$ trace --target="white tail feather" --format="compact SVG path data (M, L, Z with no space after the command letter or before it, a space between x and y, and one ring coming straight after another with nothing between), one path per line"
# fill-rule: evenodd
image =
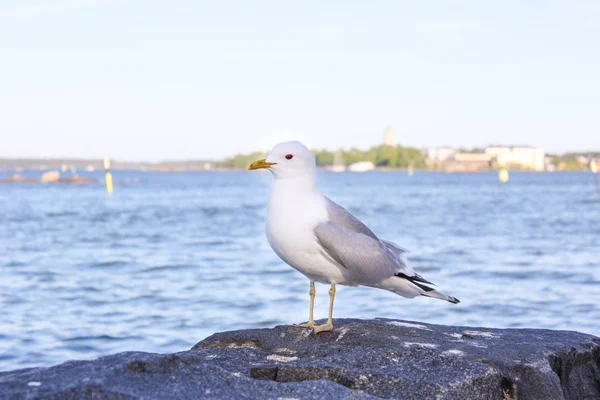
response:
M422 285L418 285L412 282L407 279L394 276L386 279L374 285L370 285L370 286L387 290L407 298L413 298L419 296L419 295L444 300L456 304L461 303L458 299L433 289L426 290L422 288L428 286Z
M424 291L424 293L422 293L423 296L445 300L452 303L456 304L460 303L460 300L452 296L450 296L436 290L432 290L430 291Z

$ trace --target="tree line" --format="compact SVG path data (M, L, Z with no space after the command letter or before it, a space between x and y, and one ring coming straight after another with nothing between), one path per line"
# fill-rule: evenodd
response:
M369 161L378 167L395 168L407 168L411 165L417 169L426 167L425 160L425 156L419 149L400 146L381 145L372 147L367 150L361 150L354 148L347 150L332 151L324 149L313 149L312 151L315 156L317 165L322 167L333 165L337 158L345 165L349 165L358 162L365 161ZM267 153L263 152L254 152L249 154L238 154L230 158L223 160L220 165L227 168L247 168L254 161L266 157Z
M589 170L589 163L590 159L600 160L600 152L580 152L578 153L566 153L562 155L553 154L549 154L546 156L550 157L552 164L554 164L558 170L575 171L579 170L580 171ZM585 159L585 162L582 160Z
M362 161L369 161L378 167L387 168L407 168L411 165L416 169L426 169L426 157L419 149L400 146L378 145L366 150L355 149L332 151L324 149L313 149L312 151L316 158L317 165L323 167L333 165L336 158L341 159L343 164L348 165ZM582 152L580 153L567 153L562 155L548 154L555 166L560 170L588 170L588 164L581 161L581 156L594 158L600 161L600 152ZM218 166L229 168L246 169L252 162L267 156L267 152L254 152L249 154L239 154L219 162ZM463 149L462 152L483 152L483 149Z

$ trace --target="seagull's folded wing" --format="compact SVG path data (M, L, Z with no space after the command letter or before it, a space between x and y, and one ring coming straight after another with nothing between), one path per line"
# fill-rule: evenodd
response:
M378 239L344 227L329 221L318 224L314 230L315 235L322 247L325 254L346 269L346 275L353 284L372 285L401 272L409 276L414 275L414 271L404 263L398 252L393 251L383 242Z

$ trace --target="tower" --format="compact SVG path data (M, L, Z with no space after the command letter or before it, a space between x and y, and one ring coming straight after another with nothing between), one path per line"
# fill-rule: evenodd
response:
M392 146L396 146L396 136L391 127L389 126L384 130L383 144L386 145Z

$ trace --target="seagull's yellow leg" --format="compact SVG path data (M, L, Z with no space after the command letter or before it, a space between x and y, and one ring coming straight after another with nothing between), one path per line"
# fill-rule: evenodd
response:
M329 289L330 301L329 314L327 323L323 325L317 326L314 327L314 331L316 335L321 332L333 331L332 317L333 311L334 301L336 290L336 285L332 283L330 290Z
M307 323L303 324L294 324L295 327L304 328L312 328L316 325L315 324L313 316L314 308L314 301L316 293L315 286L314 282L310 281L310 289L309 293L310 297L310 304L309 319Z

